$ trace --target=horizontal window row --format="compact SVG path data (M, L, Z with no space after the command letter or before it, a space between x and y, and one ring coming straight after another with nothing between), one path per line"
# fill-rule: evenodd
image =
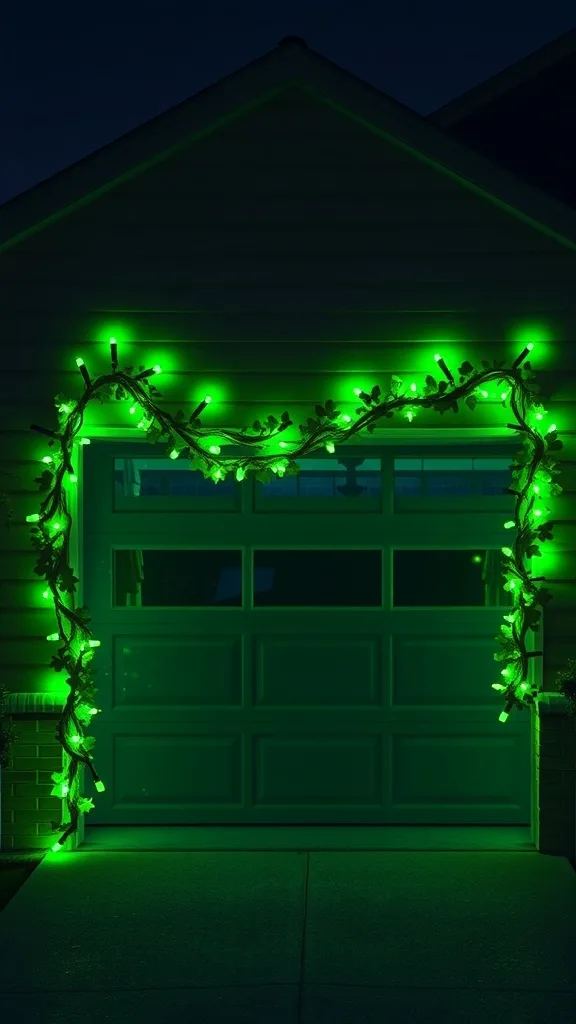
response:
M251 596L244 593L243 552L239 550L153 549L116 549L113 553L114 606L119 607L241 607L251 599L254 607L383 607L383 554L381 550L257 550L253 552L250 573ZM510 594L503 589L502 555L499 550L394 550L392 554L392 603L394 607L494 607L511 604Z
M403 499L472 498L492 498L505 495L510 484L510 458L399 458L394 460L394 496L401 509ZM382 494L382 465L380 459L355 457L296 460L301 472L296 476L275 477L267 483L255 482L257 505L285 501L305 504L307 500L318 499L337 503L343 499L350 499L361 504L380 499ZM154 499L154 508L159 508L158 499L208 499L230 503L241 487L231 476L218 484L204 478L201 472L189 469L187 461L154 458L142 459L115 459L115 508L126 509L126 501L138 500L133 507L141 507L147 499Z

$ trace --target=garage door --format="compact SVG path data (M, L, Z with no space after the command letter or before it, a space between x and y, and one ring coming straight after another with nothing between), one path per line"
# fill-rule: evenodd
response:
M510 456L506 449L431 449L349 449L301 462L302 475L269 483L226 481L216 486L154 447L95 441L85 451L84 594L101 647L95 660L101 713L95 723L97 767L107 786L91 815L91 823L433 823L524 824L530 821L530 719L527 711L499 724L500 699L490 685L501 677L493 655L507 597L501 586L500 551L513 500L508 494Z

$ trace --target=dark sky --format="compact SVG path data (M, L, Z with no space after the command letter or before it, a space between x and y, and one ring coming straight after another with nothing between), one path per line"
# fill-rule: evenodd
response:
M393 6L378 0L207 0L201 7L196 0L103 1L93 4L42 4L37 0L9 3L10 13L0 17L0 127L2 146L0 165L0 204L271 49L284 35L302 35L311 48L424 115L574 26L574 0L553 0L533 8L539 12L527 17L525 0L489 0L472 6L455 0L405 0Z

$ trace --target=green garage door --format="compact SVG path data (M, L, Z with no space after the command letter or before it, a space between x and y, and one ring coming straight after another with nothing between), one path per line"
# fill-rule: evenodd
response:
M514 713L505 726L497 722L502 703L490 684L501 678L493 654L507 596L501 587L500 552L513 498L503 493L509 482L507 449L457 449L458 459L437 449L354 449L303 461L301 475L263 485L255 482L213 484L157 449L139 444L93 442L85 451L84 594L101 647L96 658L99 714L94 725L97 766L107 786L91 815L91 824L294 823L467 823L524 824L530 821L530 717Z

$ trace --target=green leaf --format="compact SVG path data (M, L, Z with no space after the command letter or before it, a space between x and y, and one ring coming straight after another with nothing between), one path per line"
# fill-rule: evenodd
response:
M541 557L541 550L537 545L533 544L527 548L525 553L525 557Z
M76 588L75 584L79 581L74 575L72 568L68 565L60 568L57 582L58 588L62 593L76 593Z
M262 430L262 426L259 420L255 420L257 421L254 421L252 429L257 432L261 432Z
M40 477L34 479L34 482L38 484L39 489L41 492L45 492L49 491L52 485L53 481L53 474L49 470L45 470Z
M437 383L434 377L427 375L425 379L425 385L429 388L435 391L437 390Z
M472 412L476 406L478 401L475 395L470 395L465 399L465 403Z
M465 361L459 368L458 372L462 378L470 375L474 373L475 369L473 365L468 361Z
M381 388L376 384L372 389L370 395L373 402L377 402L379 400L381 393Z
M281 420L284 424L284 422L289 422L290 420L290 416L288 412L284 411L281 416Z
M319 405L315 405L315 410L316 414L320 419L325 417L326 416L326 412L323 406Z
M448 386L448 382L445 380L441 380L439 383L438 388L439 392L443 394L446 390Z

